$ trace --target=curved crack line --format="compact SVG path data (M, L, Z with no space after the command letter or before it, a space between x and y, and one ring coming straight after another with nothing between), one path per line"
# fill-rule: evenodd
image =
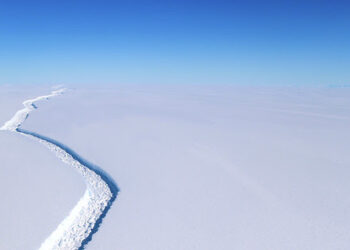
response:
M39 250L54 249L84 249L89 242L91 241L93 234L97 232L103 220L117 196L119 189L111 177L97 166L92 164L84 159L67 146L55 140L37 133L19 128L28 117L30 112L37 108L34 102L56 96L63 93L64 89L53 91L50 95L42 96L23 102L25 108L18 111L12 119L7 122L0 129L16 132L36 140L43 144L50 150L54 152L59 159L75 168L84 177L87 187L84 195L68 215L42 244Z

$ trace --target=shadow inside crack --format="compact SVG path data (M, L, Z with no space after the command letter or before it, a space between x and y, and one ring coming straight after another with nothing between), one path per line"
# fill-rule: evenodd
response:
M72 158L87 168L99 175L103 181L107 184L112 194L112 196L107 205L98 219L97 219L95 224L88 236L82 241L81 246L77 249L81 250L85 249L86 245L91 241L94 234L98 231L101 224L116 198L120 189L111 177L104 171L99 167L91 163L84 159L73 150L67 146L55 140L37 133L26 130L25 129L17 128L16 131L23 134L32 136L50 143L60 148L68 154L72 156Z

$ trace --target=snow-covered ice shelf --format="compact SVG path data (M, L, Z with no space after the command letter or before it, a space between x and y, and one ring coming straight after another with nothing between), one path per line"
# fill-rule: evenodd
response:
M118 196L118 203L110 209L98 232L87 246L88 249L149 250L161 249L174 250L212 249L219 250L239 249L250 250L304 250L313 249L322 250L350 248L350 199L349 195L350 157L348 151L350 147L350 88L311 88L215 86L148 86L95 86L80 88L68 92L53 101L37 104L41 112L32 112L29 119L21 126L22 132L33 131L32 136L38 135L37 140L45 139L56 152L55 144L65 151L57 150L63 159L66 151L74 157L73 148L82 156L99 165L112 176L116 176L123 191ZM41 145L31 140L22 140L35 145ZM14 138L21 139L19 133L14 133ZM22 107L16 106L13 113Z

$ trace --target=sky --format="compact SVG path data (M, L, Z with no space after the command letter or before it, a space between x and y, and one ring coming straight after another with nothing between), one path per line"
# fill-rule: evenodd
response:
M345 1L228 1L221 0L211 1L206 0L120 1L64 1L5 1L0 1L0 84L211 84L276 85L350 85L350 4Z

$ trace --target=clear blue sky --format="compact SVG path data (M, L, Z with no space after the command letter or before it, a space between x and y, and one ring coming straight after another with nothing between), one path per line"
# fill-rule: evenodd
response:
M168 0L158 1L73 1L19 1L0 1L0 84L13 83L47 83L51 84L64 83L133 83L228 84L350 84L350 4L345 1L214 1Z

